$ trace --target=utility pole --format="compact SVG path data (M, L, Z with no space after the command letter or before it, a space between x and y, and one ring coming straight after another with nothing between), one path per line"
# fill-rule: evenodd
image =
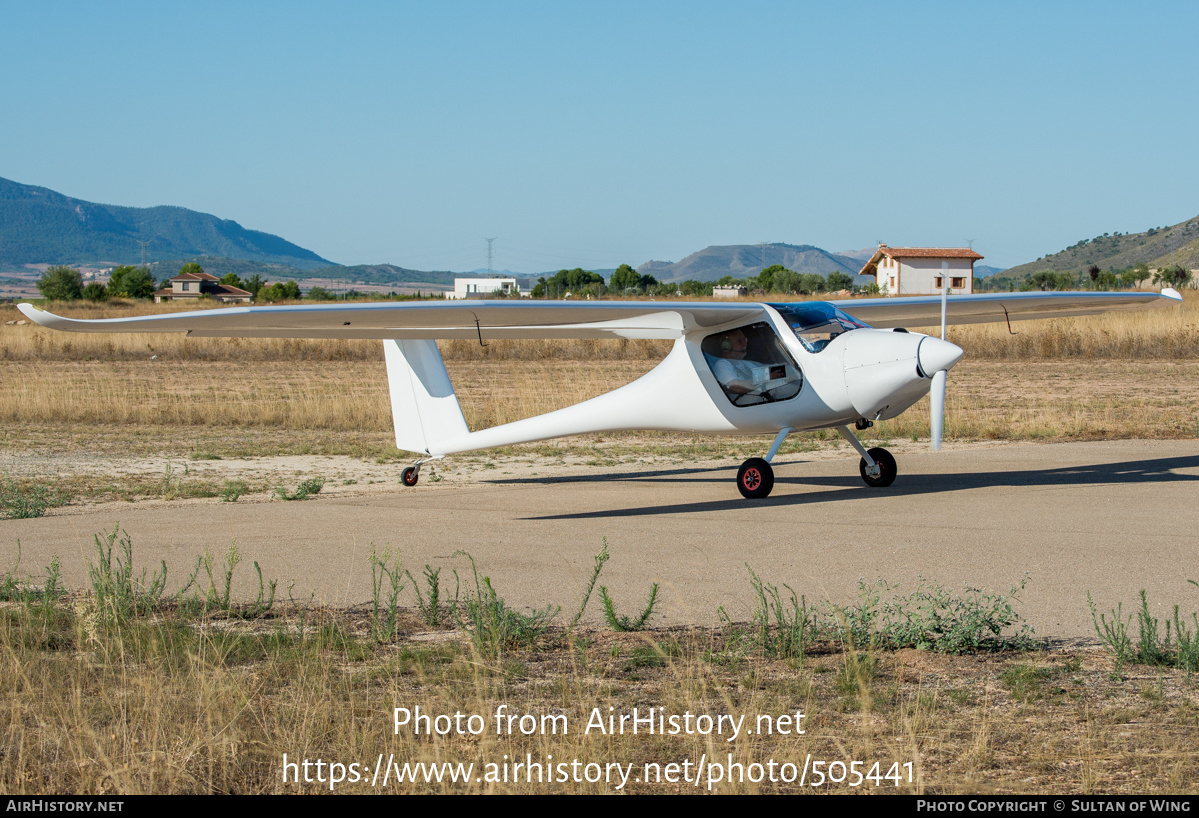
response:
M487 274L489 278L493 276L493 242L499 237L485 238L484 239L487 243Z

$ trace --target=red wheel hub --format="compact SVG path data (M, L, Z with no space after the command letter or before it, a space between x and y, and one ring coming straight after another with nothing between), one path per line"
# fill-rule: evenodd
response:
M745 471L742 478L743 485L748 489L752 490L757 488L761 484L762 480L760 472L755 468L750 468Z

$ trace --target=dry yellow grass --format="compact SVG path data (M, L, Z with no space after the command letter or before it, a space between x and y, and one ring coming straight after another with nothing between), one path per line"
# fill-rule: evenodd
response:
M534 648L509 650L494 660L475 653L462 637L445 631L412 639L421 626L408 618L399 644L376 646L365 636L362 615L308 610L304 630L295 618L248 625L217 619L108 620L93 597L80 596L55 608L9 607L0 611L0 645L5 683L0 694L0 792L7 794L270 793L303 792L616 792L618 781L533 782L512 775L516 761L634 766L623 792L707 792L707 776L694 783L700 761L727 766L729 757L762 779L773 760L777 778L796 775L808 759L898 772L900 780L809 786L777 781L713 781L712 792L1048 793L1194 793L1198 761L1193 746L1195 679L1181 671L1134 668L1117 677L1109 658L1095 650L953 657L909 650L869 655L833 651L785 661L744 652L719 633L697 630L622 635L597 631L551 633ZM634 735L585 731L593 712L630 714L634 707L671 714L744 716L755 728L757 716L803 713L803 735ZM418 707L426 714L478 714L487 727L480 735L415 736L410 729L394 730L393 707ZM475 774L465 781L370 782L378 757L404 764L474 763ZM502 704L511 714L566 717L569 732L496 735L494 715ZM324 761L324 782L284 780L284 753L290 763ZM690 782L644 781L647 764L690 764ZM328 764L362 765L366 779L329 785ZM496 781L483 780L488 762L506 770ZM846 666L868 669L851 677Z
M276 430L387 436L392 427L385 372L379 342L239 339L189 339L174 335L87 335L53 332L31 325L4 324L0 326L0 364L5 388L0 393L0 418L11 430L44 431L61 424L165 429L252 430L263 437ZM946 435L958 439L1109 437L1190 437L1199 434L1199 366L1199 293L1187 292L1183 306L1153 311L1062 321L1016 323L1014 336L1002 325L951 328L951 339L966 348L968 357L951 372ZM524 418L576 403L620 386L649 370L669 348L669 341L509 341L480 346L476 342L452 341L441 345L469 425L476 429ZM923 402L896 420L877 425L873 437L928 437L927 405ZM159 311L148 305L91 305L56 308L85 318Z
M49 429L68 425L155 429L169 448L172 428L205 430L213 436L267 436L275 431L389 436L392 426L385 369L381 360L287 364L265 362L239 367L204 360L172 364L156 361L34 362L10 362L3 364L5 388L0 392L0 419L19 437L21 429ZM1035 439L1081 437L1192 437L1199 433L1199 361L1046 361L1006 362L965 360L950 375L945 434L952 439ZM469 426L476 429L527 417L586 400L632 380L651 367L654 361L542 362L500 361L448 361ZM880 423L868 435L873 438L928 436L927 399L896 419Z

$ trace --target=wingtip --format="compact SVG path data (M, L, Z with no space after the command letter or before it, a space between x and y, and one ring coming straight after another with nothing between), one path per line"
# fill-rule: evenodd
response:
M45 312L28 303L22 302L17 305L18 309L28 318L36 323L41 324L40 316Z
M1161 292L1162 296L1173 300L1181 302L1183 298L1180 292L1171 287L1166 287Z

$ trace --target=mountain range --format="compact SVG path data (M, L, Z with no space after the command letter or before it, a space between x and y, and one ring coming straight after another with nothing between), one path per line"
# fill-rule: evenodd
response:
M668 283L689 280L708 282L718 280L727 275L737 278L753 277L766 267L778 264L796 272L826 275L834 271L855 275L864 264L853 257L832 253L810 245L793 245L781 243L766 243L750 245L711 246L692 254L677 262L650 261L638 266L637 273L653 275L659 281Z
M132 263L142 257L142 242L147 242L147 258L159 260L206 256L225 257L272 264L282 264L302 271L333 264L315 253L274 235L245 228L233 221L175 206L140 208L98 204L69 197L46 188L27 185L0 178L0 263L8 266L32 263L71 264L90 263Z
M1061 251L1003 271L1003 276L1015 279L1044 270L1059 272L1085 272L1093 265L1103 270L1123 270L1143 263L1152 268L1162 268L1178 264L1188 269L1199 268L1199 216L1171 226L1156 227L1140 233L1106 233L1091 239L1084 239Z
M341 266L278 236L244 228L236 222L175 206L140 208L98 204L70 197L51 190L0 178L0 269L19 270L30 264L110 265L135 263L142 257L143 241L156 276L165 276L187 261L195 261L216 274L234 272L244 277L256 274L271 280L317 278L355 283L439 289L452 287L455 276L484 274L480 269L467 273L415 270L389 264ZM811 245L763 244L709 246L676 262L647 261L636 270L667 283L690 279L709 282L728 276L741 279L755 276L762 268L778 264L798 272L825 275L837 270L854 276L873 252L873 246L836 254ZM1143 262L1154 268L1178 264L1190 268L1199 267L1199 219L1133 234L1106 234L1081 241L1057 253L1001 272L1013 278L1044 269L1079 272L1097 264L1101 269L1123 269ZM978 265L975 272L983 277L1001 271ZM495 274L517 275L505 270Z

